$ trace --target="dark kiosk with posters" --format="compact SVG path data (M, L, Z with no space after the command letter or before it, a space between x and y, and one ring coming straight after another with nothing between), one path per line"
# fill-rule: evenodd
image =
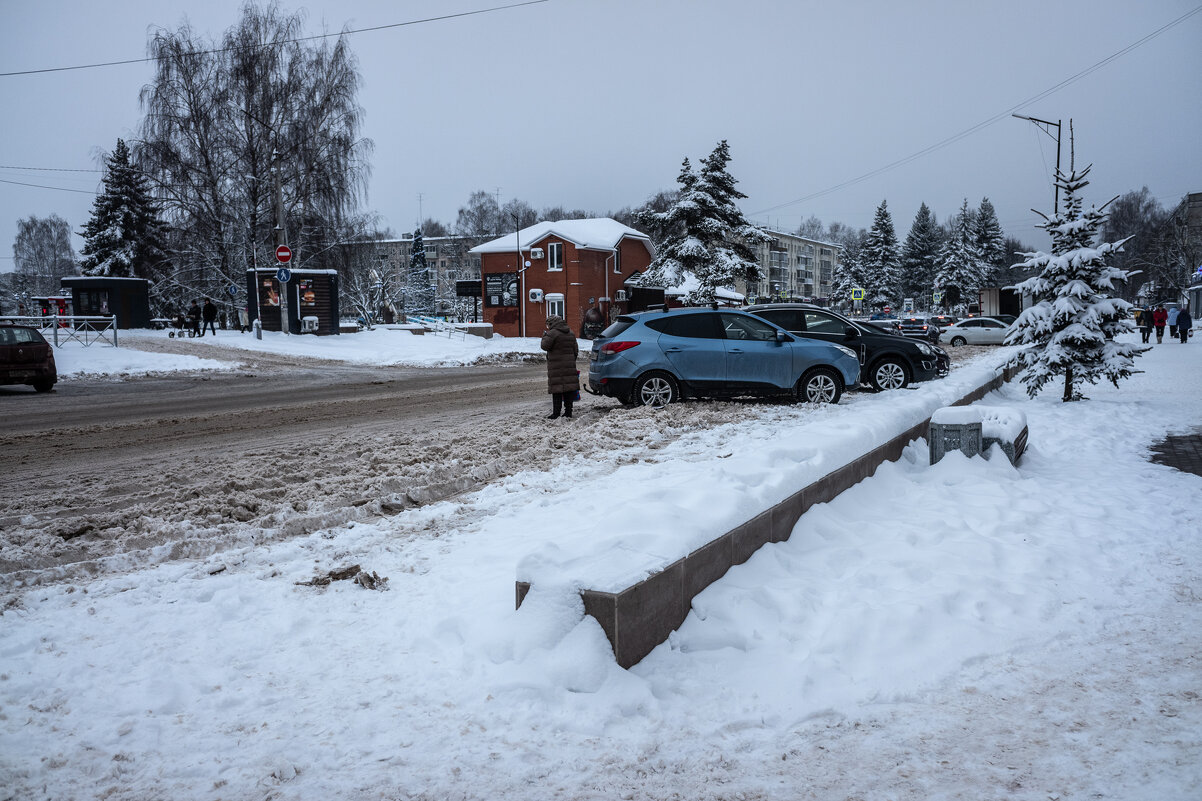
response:
M152 327L149 302L149 281L145 279L93 276L61 277L60 281L64 294L71 294L73 314L83 316L115 316L118 329L139 329Z
M339 307L338 302L339 278L336 270L297 269L291 271L291 279L285 284L289 330L291 334L311 333L319 335L339 335ZM260 319L263 331L281 331L281 285L277 279L277 267L248 270L246 275L249 321Z

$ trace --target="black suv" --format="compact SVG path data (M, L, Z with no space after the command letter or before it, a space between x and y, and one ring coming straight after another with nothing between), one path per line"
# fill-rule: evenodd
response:
M921 382L945 376L950 368L950 361L946 351L932 344L890 333L869 324L855 322L829 309L807 304L787 303L770 303L747 306L743 310L761 317L798 336L844 345L856 351L861 365L860 381L880 390L904 388L912 382Z
M933 344L938 342L941 332L940 327L936 324L932 324L924 317L905 317L900 320L900 330L903 335L913 338L924 339Z

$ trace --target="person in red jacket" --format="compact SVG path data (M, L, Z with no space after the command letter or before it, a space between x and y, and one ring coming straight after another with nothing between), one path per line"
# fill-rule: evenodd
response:
M1156 329L1157 343L1162 343L1168 314L1163 305L1158 305L1153 314L1153 322Z

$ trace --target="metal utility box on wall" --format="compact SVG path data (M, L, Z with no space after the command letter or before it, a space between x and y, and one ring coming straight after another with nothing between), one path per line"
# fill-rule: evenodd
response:
M339 277L336 270L292 269L290 280L281 286L287 293L288 331L293 334L312 333L319 335L339 335ZM281 284L277 279L277 267L248 270L246 274L249 320L260 319L263 331L282 331L280 307ZM316 324L301 324L305 318L316 318Z
M82 316L115 316L118 329L149 328L151 324L149 301L149 281L145 279L95 276L74 276L60 278L63 291L71 295L73 313Z

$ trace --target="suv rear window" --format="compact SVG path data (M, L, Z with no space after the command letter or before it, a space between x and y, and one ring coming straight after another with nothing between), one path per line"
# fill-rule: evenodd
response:
M611 338L619 335L626 330L636 322L635 318L626 316L621 316L600 334L601 338Z

